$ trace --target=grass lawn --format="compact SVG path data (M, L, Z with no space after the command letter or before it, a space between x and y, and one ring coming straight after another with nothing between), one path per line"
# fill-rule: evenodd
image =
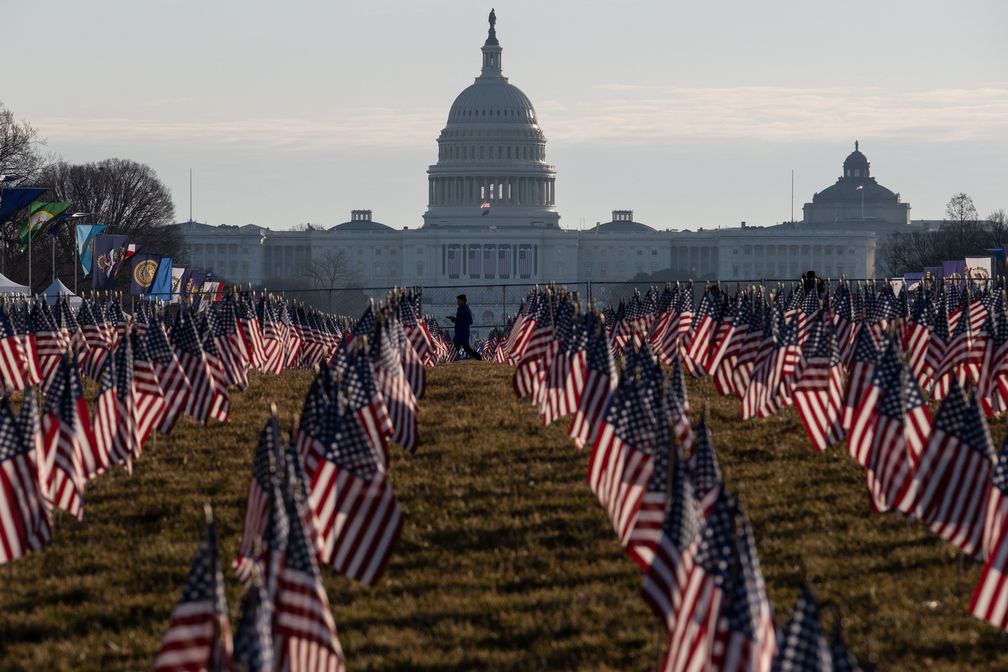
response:
M649 610L639 596L640 573L619 547L605 515L584 482L587 454L577 452L564 434L565 424L541 428L532 408L513 399L508 366L462 363L431 370L421 415L421 443L414 457L392 448L391 477L406 518L400 543L379 586L368 589L322 569L350 670L646 670L655 667L661 648ZM51 546L0 571L0 670L149 670L202 533L203 501L213 502L224 563L229 563L238 545L253 451L271 400L276 402L286 427L300 408L311 374L296 372L277 378L254 377L247 392L233 392L232 423L202 427L184 420L169 437L148 445L131 478L121 471L99 477L87 490L84 524L60 515ZM979 569L921 527L895 515L871 515L860 468L841 450L813 454L793 411L740 425L735 401L716 398L705 380L690 389L694 410L706 408L729 487L739 494L754 524L764 574L780 622L788 617L803 576L808 576L821 600L837 605L849 644L861 662L873 661L883 670L1008 670L1008 637L968 615L966 609ZM226 571L233 625L240 596L238 582Z

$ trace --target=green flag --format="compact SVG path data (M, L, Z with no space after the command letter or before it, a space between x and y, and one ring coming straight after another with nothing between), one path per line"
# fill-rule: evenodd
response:
M26 248L29 240L34 238L44 231L61 215L72 206L69 202L35 202L30 207L30 212L28 220L22 227L20 234L20 240L22 249Z

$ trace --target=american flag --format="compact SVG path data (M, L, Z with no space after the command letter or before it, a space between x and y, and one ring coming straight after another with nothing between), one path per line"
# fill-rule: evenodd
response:
M343 378L343 383L348 402L379 464L383 469L388 463L388 441L394 430L393 425L385 399L376 384L370 354L362 348L353 355Z
M677 357L673 362L669 382L668 394L673 433L684 455L692 454L695 439L689 417L690 408L683 373Z
M211 357L201 344L193 316L189 313L184 312L172 330L172 341L180 363L191 385L186 401L185 412L198 421L205 424L211 418L226 422L229 415L230 402L226 383L223 379L219 361L211 362ZM206 343L212 347L212 340Z
M771 612L748 521L735 500L722 490L714 503L702 530L694 564L685 580L680 611L669 644L668 653L661 670L691 670L768 671L776 648Z
M817 671L832 672L834 668L832 651L822 626L820 607L809 587L805 585L802 589L791 617L780 633L779 649L772 666L772 672L800 672Z
M869 492L876 510L881 512L894 508L908 515L913 512L912 478L921 453L931 430L931 417L922 395L913 378L902 364L898 347L893 339L889 339L880 355L872 382L861 401L850 437L850 451L864 459Z
M27 364L23 356L21 342L10 315L4 308L0 306L0 381L6 394L24 389L27 382L25 373Z
M545 381L544 360L551 348L555 348L554 333L553 303L555 299L551 290L547 290L539 295L539 300L533 303L533 312L529 316L531 327L522 347L516 345L520 354L517 367L513 377L513 387L518 398L536 398L540 387Z
M233 566L242 582L247 586L251 585L256 559L256 544L263 541L266 536L267 520L272 507L284 507L283 500L275 497L283 480L282 468L284 464L281 430L276 416L272 416L267 422L261 433L254 457L245 512L243 534Z
M916 496L916 515L937 534L970 555L974 555L982 560L982 541L984 521L984 498L978 494L985 492L990 482L994 463L994 447L982 412L975 398L970 404L954 379L949 391L935 415L933 428L921 455L913 479L913 489Z
M267 595L260 577L256 575L241 604L241 614L234 640L234 648L233 661L235 669L250 672L271 672L276 669L273 642L272 622L274 610L273 604Z
M556 420L573 412L577 403L577 393L583 381L583 354L579 357L576 343L574 306L569 297L562 297L557 301L555 311L555 339L556 346L547 352L548 360L544 362L545 372L545 381L540 389L539 416L545 426Z
M133 408L136 421L136 429L137 445L142 447L152 432L162 421L167 410L167 403L151 356L147 348L146 340L134 329L127 334L133 354L133 388L134 397Z
M85 465L85 456L89 456L88 467L93 467L94 439L82 386L77 368L65 355L45 392L45 401L41 426L46 463L52 465L46 487L54 504L81 520L83 516L83 497L84 487L89 469Z
M387 323L382 323L370 343L370 353L375 375L375 381L382 395L393 429L390 439L411 453L415 451L417 443L417 412L415 398L402 369L397 353L391 342Z
M973 615L1003 630L1008 630L1008 440L1002 444L995 463L992 480L986 496L986 511L982 542L984 564L968 608Z
M114 433L113 446L110 454L114 462L123 462L131 474L132 462L140 456L143 439L140 434L135 378L132 339L127 336L119 341L109 358L115 361L115 400L119 424Z
M278 578L276 595L274 600L275 612L274 628L278 641L275 652L278 669L294 672L341 672L345 669L343 652L337 634L328 599L313 552L302 521L304 504L294 496L286 496L286 509L289 527L286 549Z
M585 370L584 383L573 419L567 433L579 449L594 441L597 429L603 417L610 397L618 384L618 378L612 354L607 342L605 331L598 314L589 313L583 316L586 337Z
M85 464L89 464L89 470L96 469L93 473L88 473L89 478L93 478L114 463L126 463L130 454L115 454L113 443L120 425L119 408L117 401L116 378L116 362L114 357L106 357L98 381L98 392L95 402L96 409L93 423L95 456L91 461L85 459Z
M862 323L857 330L849 372L841 422L845 432L850 436L853 428L855 415L861 400L871 385L875 370L875 363L879 354L878 346L868 326ZM850 454L864 466L864 460L852 449Z
M702 298L698 309L692 321L692 325L683 359L691 376L699 377L710 373L703 367L711 352L712 340L721 317L718 299L713 292L707 291Z
M672 402L661 365L650 353L648 346L643 344L640 352L641 366L640 381L644 394L644 403L654 418L654 423L649 450L651 458L651 473L644 490L626 545L628 555L646 572L661 535L661 529L665 514L670 486L671 452L674 448L670 420L672 416Z
M803 360L793 393L795 406L814 449L822 452L829 445L843 439L841 423L843 385L843 376L839 350L836 344L834 325L821 313L810 323L808 335L803 346Z
M641 373L640 356L632 351L627 366L610 401L603 421L598 430L589 460L586 479L591 489L606 510L622 545L628 547L648 483L653 473L653 455L658 419L646 398L646 383L637 376Z
M0 402L0 563L11 562L42 546L50 540L52 534L51 515L46 504L42 486L42 470L39 463L39 455L33 435L25 435L24 430L32 431L32 427L21 427L12 412L8 401L5 397ZM35 391L29 390L26 395L33 395Z
M702 415L696 433L693 453L689 460L689 470L692 477L693 489L706 514L723 487L723 479L717 458L714 449L710 431L707 425L706 415Z
M150 321L143 337L144 344L153 364L157 382L165 400L165 410L157 426L158 432L169 433L179 417L185 410L192 387L178 356L170 344L162 321L158 319Z
M681 457L675 461L668 507L662 525L660 538L650 562L646 568L642 588L642 595L665 630L667 639L674 632L677 618L680 612L686 579L692 569L698 536L703 523L703 515L699 507L685 461Z
M286 331L283 325L279 321L271 304L266 298L262 296L257 305L257 314L262 333L263 361L259 367L261 372L276 375L282 373L285 363L284 349L286 336Z
M25 364L25 380L27 385L39 385L43 380L35 333L32 324L31 316L26 305L16 305L12 309L10 314L13 326L18 338L22 358Z
M174 609L159 652L154 664L154 672L189 672L193 670L212 670L229 669L231 664L231 633L217 544L217 537L213 524L208 522L205 537L194 558L189 576L181 597Z
M911 314L904 327L902 335L902 349L906 354L907 362L919 385L923 389L930 389L933 371L929 365L927 354L930 340L932 320L931 315L931 308L924 294L922 293L917 296L912 307Z
M209 334L213 338L213 343L229 385L245 390L248 385L249 354L239 331L232 297L227 299L213 304L206 314Z
M402 525L402 513L391 488L356 420L351 415L345 399L337 398L322 415L319 440L312 442L305 460L311 507L320 523L319 534L323 546L319 559L349 578L371 585L379 579L396 544Z

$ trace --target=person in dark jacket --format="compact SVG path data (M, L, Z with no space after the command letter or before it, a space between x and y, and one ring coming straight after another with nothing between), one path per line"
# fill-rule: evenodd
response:
M465 351L470 358L477 360L482 360L481 355L470 346L470 328L473 322L473 317L470 309L467 304L467 298L465 294L461 294L457 296L458 308L455 316L448 318L455 324L453 343L461 349Z

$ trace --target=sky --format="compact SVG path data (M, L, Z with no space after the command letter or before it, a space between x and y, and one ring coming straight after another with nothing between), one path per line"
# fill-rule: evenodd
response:
M34 125L47 140L46 150L73 163L125 157L151 165L173 193L178 221L190 218L189 171L193 174L192 215L208 224L256 224L282 230L306 222L328 227L347 220L351 209L372 208L375 219L394 227L418 227L427 202L426 168L436 161L436 141L453 100L478 74L490 7L495 6L504 74L531 98L547 140L547 159L557 169L557 201L563 228L577 228L608 220L612 209L634 209L635 219L657 228L689 229L772 224L800 216L802 204L835 181L856 139L871 163L872 175L911 204L913 219L940 219L952 193L970 193L981 215L1008 207L1008 6L1004 0L849 0L831 3L783 0L673 3L666 0L524 0L392 2L205 0L0 0L6 67L0 70L0 103Z

